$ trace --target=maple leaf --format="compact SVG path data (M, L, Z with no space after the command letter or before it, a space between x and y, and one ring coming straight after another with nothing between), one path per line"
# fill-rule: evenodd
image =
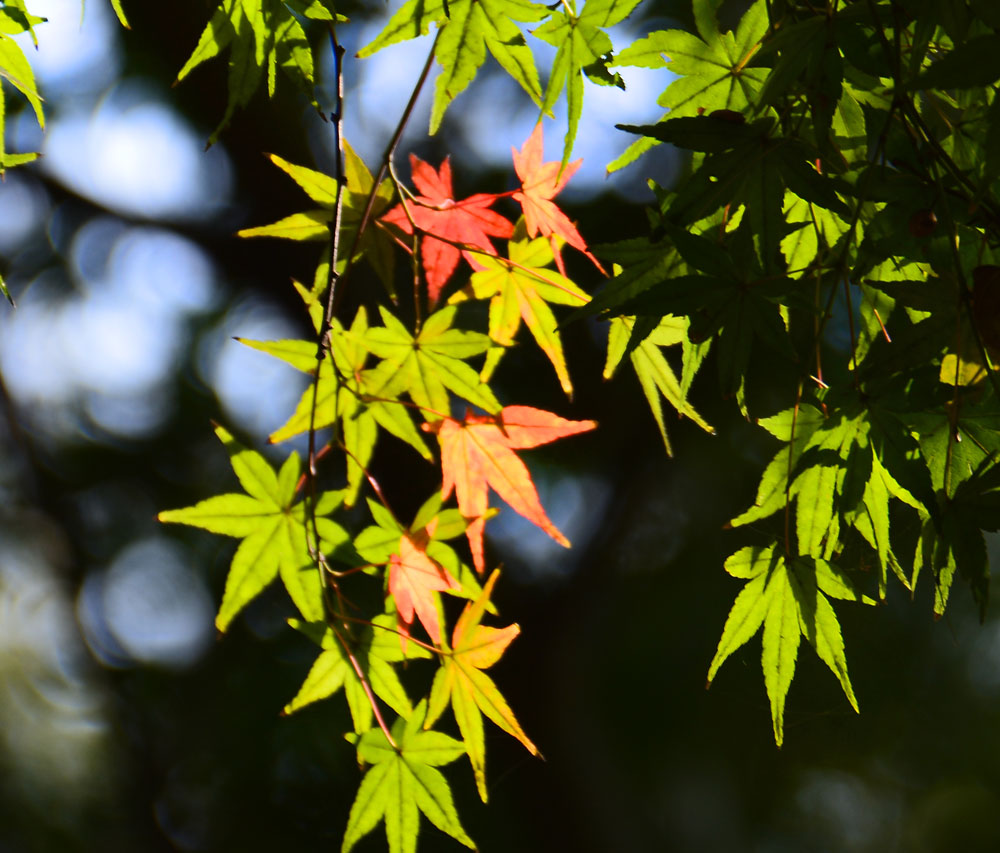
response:
M575 160L560 171L561 164L557 161L543 163L543 133L540 121L519 152L512 147L512 152L515 170L522 184L522 189L511 196L522 205L528 237L548 236L557 267L562 275L566 275L557 237L561 237L569 245L584 253L605 276L607 272L589 251L585 242L573 223L552 200L560 192L582 164L582 159Z
M616 317L611 320L609 332L606 364L603 375L605 379L611 378L623 356L627 352L659 430L668 455L673 455L665 424L661 400L661 395L682 415L689 417L707 432L714 434L714 429L701 416L686 398L688 387L707 349L707 345L693 345L687 335L688 320L667 314L634 348L631 342L637 326L635 318L626 316ZM659 348L682 343L684 350L684 369L680 381Z
M407 234L413 234L413 223L421 233L421 258L427 281L429 299L432 304L436 302L445 284L457 267L460 256L464 256L474 269L480 269L474 254L466 249L460 249L459 245L476 247L491 256L497 256L489 237L510 238L513 234L513 226L506 218L488 208L499 198L494 194L479 193L462 200L454 200L450 162L447 157L438 171L415 155L410 154L413 183L421 194L405 208L401 203L388 212L381 220L396 226Z
M394 616L381 613L362 631L359 640L348 640L338 635L324 622L305 622L289 619L289 624L307 636L322 649L312 666L297 694L283 709L283 714L291 714L308 705L331 696L343 688L356 731L362 733L371 728L373 717L372 707L361 680L350 661L344 643L348 643L352 653L365 675L374 693L401 716L407 717L412 714L413 708L392 664L406 660L431 657L430 653L414 644L403 650L396 641Z
M313 55L305 30L285 3L263 2L255 0L222 0L204 29L194 50L178 74L176 82L182 81L198 66L229 48L228 101L223 118L208 140L213 145L238 108L248 103L265 77L269 97L274 97L277 72L279 68L307 96L315 108L320 109L313 90L315 84ZM288 4L298 7L294 10L305 17L332 22L346 19L326 8L323 2Z
M803 635L837 678L852 708L857 712L858 706L849 677L840 625L828 597L874 605L874 600L858 592L845 574L835 565L818 559L810 561L799 559L789 561L771 545L766 548L746 547L730 556L724 567L734 577L749 580L733 604L708 673L707 684L711 684L720 667L731 654L751 639L763 625L762 658L765 684L770 702L776 745L782 746L785 700L794 675L800 641Z
M492 347L491 339L483 334L451 328L457 308L449 306L429 316L415 337L391 312L379 307L385 327L368 329L360 340L364 347L383 361L370 373L366 391L376 398L395 397L404 391L421 410L427 420L443 416L450 410L449 390L479 407L492 412L498 411L500 406L489 386L482 382L477 372L462 360L486 351Z
M405 533L401 536L396 552L390 557L388 587L396 603L401 627L407 635L416 615L434 643L441 644L441 635L438 611L432 592L461 588L459 582L445 569L428 556L426 550L428 539L427 534L413 536ZM405 648L405 636L402 640Z
M434 55L443 70L437 80L429 131L433 136L437 131L447 107L472 81L485 61L487 48L502 68L519 83L536 104L541 103L541 90L531 48L527 44L515 21L532 22L540 20L549 14L545 6L525 0L407 0L392 17L378 36L358 52L358 58L368 57L387 46L427 34L433 22L441 29L434 45Z
M471 521L466 532L476 569L482 574L485 569L483 541L488 486L492 488L512 509L541 528L560 544L569 548L569 542L550 520L541 504L530 474L514 450L531 448L596 428L596 422L567 420L549 412L525 406L507 406L496 416L479 416L467 412L463 422L450 418L431 424L423 424L423 429L437 433L441 449L443 478L441 499L447 499L454 488L460 512Z
M301 241L330 240L330 224L334 217L337 198L337 183L334 177L304 166L294 164L275 154L269 154L270 161L293 179L308 196L322 207L292 214L270 224L242 229L236 235L242 238L266 237ZM345 254L354 243L375 180L362 160L347 141L343 140L345 190L342 194L342 217L339 244L338 271L343 271L346 259ZM383 229L367 228L358 239L354 260L364 259L369 262L391 295L393 291L394 261L393 240ZM371 217L378 217L388 206L393 194L392 184L383 181L378 187L373 198ZM329 266L325 264L320 282L324 290L329 277Z
M531 241L510 241L508 259L481 258L482 270L473 274L467 287L454 294L448 302L460 302L471 294L478 299L490 298L489 331L491 339L505 347L511 345L523 319L539 346L548 357L566 394L572 395L573 388L566 365L556 321L548 303L568 304L579 307L589 301L590 297L568 278L544 267L553 260L549 244L542 237ZM495 348L489 351L481 376L488 381L505 349Z
M5 80L17 89L27 98L33 109L40 127L45 129L45 121L42 98L38 93L32 67L20 47L9 34L0 33L0 79ZM0 87L0 177L2 177L6 168L21 165L37 158L38 153L7 153L4 144L5 117L4 94ZM16 32L18 27L35 35L31 25L46 20L35 16L27 15L26 10L20 9L25 17L7 32ZM0 283L5 296L10 299L5 287Z
M500 571L494 570L478 598L466 606L455 625L450 652L444 655L431 689L425 727L430 727L450 702L472 765L481 799L487 801L485 778L485 745L482 720L483 713L510 735L516 738L534 755L539 755L538 749L526 735L496 685L482 670L495 664L521 631L516 623L500 629L480 624Z
M423 730L427 703L421 701L408 719L400 718L392 725L391 733L394 743L390 743L380 728L371 729L356 739L358 760L372 765L363 778L350 812L342 843L341 853L347 853L384 818L389 853L416 853L420 811L438 828L474 851L476 846L461 826L446 778L434 768L452 762L465 751L461 743L440 732Z
M766 3L757 0L742 18L735 32L721 32L712 4L695 4L695 20L700 37L682 30L660 30L636 41L618 55L613 67L669 68L676 75L658 99L658 104L670 111L661 119L693 116L719 109L738 111L754 103L767 75L767 68L748 67L748 61L757 50L769 24ZM660 141L655 138L645 137L633 144L606 168L612 173L633 161Z
M408 444L429 461L433 458L403 404L390 398L391 389L386 389L385 377L374 370L363 370L368 351L360 344L368 329L366 311L361 307L348 331L334 318L331 322L331 348L336 371L328 358L320 366L318 383L305 388L294 413L287 422L269 437L269 442L276 443L308 430L311 423L317 430L340 420L342 440L347 451L347 472L348 488L344 498L345 506L354 504L377 438L379 427ZM283 360L300 371L312 375L316 374L315 341L289 340L265 342L239 339L244 344Z
M357 553L374 567L388 564L393 554L397 553L401 534L408 534L413 538L426 538L424 549L429 558L459 580L460 587L443 590L450 595L475 600L483 590L476 575L459 557L458 553L444 541L464 535L468 522L458 509L442 509L441 491L435 491L417 512L409 527L404 527L382 504L369 498L367 502L375 524L367 527L356 537L354 543ZM492 604L488 603L488 612L497 613ZM496 514L496 509L487 513L488 518Z
M159 521L197 526L215 533L243 539L233 558L216 622L217 629L223 633L237 614L279 575L296 606L307 620L320 620L325 616L319 575L307 547L304 504L295 500L301 465L298 453L293 452L277 473L260 454L241 446L223 427L216 427L216 433L229 453L232 466L247 494L225 494L206 499L191 507L160 512L157 517ZM317 517L316 524L324 553L330 554L343 548L350 540L345 530L329 518ZM314 510L318 516L330 514L342 501L344 492L327 492L318 496Z
M558 49L550 72L541 110L548 115L565 88L566 95L568 127L565 139L562 166L568 164L576 136L582 111L584 88L584 75L593 82L602 85L614 85L624 89L624 84L620 77L609 70L608 65L612 58L612 42L603 28L613 26L624 20L638 4L638 0L587 0L581 11L577 12L576 3L567 3L564 12L553 9L548 20L532 32L535 36Z

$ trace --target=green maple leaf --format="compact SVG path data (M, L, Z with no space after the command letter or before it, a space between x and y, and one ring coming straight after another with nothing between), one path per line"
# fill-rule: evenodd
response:
M447 781L436 767L452 762L466 751L461 743L439 732L422 730L426 708L425 702L421 702L408 719L398 718L391 730L395 749L380 729L369 730L356 740L359 761L372 765L365 774L350 812L340 853L348 853L359 840L384 819L389 853L416 853L421 811L436 827L474 851L475 845L461 826Z
M607 314L613 309L630 302L638 296L664 280L674 277L684 266L676 247L668 242L641 237L597 247L600 256L614 261L614 277L584 306L576 310L570 319L574 320L598 314ZM664 311L660 316L670 312Z
M27 17L23 14L15 14L14 10L0 10L0 82L5 81L23 94L31 104L41 129L45 127L42 99L37 90L32 68L19 45L7 33L14 34L31 30L31 25L45 20L34 16ZM0 177L5 169L31 162L37 158L38 153L7 154L4 143L5 121L4 86L0 83Z
M656 31L637 41L618 55L613 67L628 66L652 68L667 68L677 76L660 96L657 103L669 111L662 119L699 115L721 109L740 111L753 104L767 76L768 69L748 67L748 63L757 51L768 26L766 0L757 0L745 13L735 32L720 32L712 6L718 4L696 3L696 22L701 37L679 30ZM634 143L607 167L609 172L623 168L659 142L655 138L647 137Z
M949 498L953 497L960 485L969 479L988 460L1000 458L1000 410L994 402L977 405L960 405L934 412L924 412L908 416L908 425L918 437L921 455L930 474L934 490Z
M680 415L689 417L704 430L714 434L714 428L704 420L686 398L687 390L707 348L691 344L687 335L688 321L684 318L667 315L635 346L632 341L636 328L635 317L613 317L609 333L607 355L603 376L606 380L613 376L620 361L627 352L662 437L667 454L673 455L664 420L661 397L665 398ZM660 348L680 344L684 347L684 369L679 380Z
M302 241L329 239L329 224L333 217L333 211L336 201L336 182L333 177L309 168L291 163L272 153L269 158L279 168L286 172L311 199L320 204L320 208L290 215L270 224L243 229L237 232L237 236L245 238L256 237L272 237Z
M330 335L334 365L328 357L321 363L317 383L306 388L289 420L269 437L270 442L279 442L308 430L311 424L317 429L339 423L342 441L347 452L347 472L348 486L344 503L353 505L376 442L379 427L410 445L428 461L433 458L405 407L386 391L384 377L364 368L368 352L360 343L368 331L366 312L360 308L349 331L345 331L336 319L332 320ZM310 375L316 375L316 344L310 341L294 340L263 342L240 339L245 344L283 360L295 368Z
M974 595L981 608L985 608L989 581L989 565L981 528L995 529L998 504L996 498L997 460L1000 456L1000 412L991 401L975 405L959 400L937 412L927 411L908 416L909 427L918 437L921 457L928 471L940 506L927 506L921 514L923 523L914 561L913 583L924 568L932 569L935 580L934 614L939 617L944 612L956 569L971 583Z
M975 599L980 607L980 620L985 620L989 595L990 565L983 530L996 531L1000 525L1000 467L996 462L997 456L993 455L983 460L975 472L956 488L953 499L947 503L937 518L925 517L914 563L914 575L925 566L933 569L935 580L934 614L938 618L944 613L950 589L956 570L969 582Z
M554 261L550 241L543 236L533 240L518 240L509 242L509 260L477 255L477 261L483 269L472 275L468 286L454 295L448 303L457 303L469 298L490 299L489 318L489 337L503 348L512 345L522 320L554 367L562 389L571 397L573 389L566 365L556 320L548 303L578 306L586 304L590 297L569 279L546 266ZM489 351L481 377L487 382L505 350L497 348Z
M25 32L29 33L35 47L39 46L37 36L34 30L34 25L46 22L47 18L31 14L25 4L25 0L6 0L4 8L0 9L0 32L10 36ZM118 0L112 0L112 3L117 4Z
M131 29L128 22L122 6L121 0L111 0L111 4L121 25L127 29Z
M223 633L238 613L279 575L294 603L305 619L315 621L324 618L323 596L318 570L308 550L304 502L296 502L296 493L301 467L298 453L292 453L277 473L259 453L242 446L221 426L215 432L228 450L232 467L247 494L230 493L209 498L191 507L160 512L157 517L161 522L188 524L216 533L242 539L230 566L222 602L216 618L216 628ZM318 497L315 508L317 527L323 552L329 555L347 546L350 538L344 529L326 516L338 507L343 497L343 492L325 492Z
M785 702L794 674L800 640L804 636L837 678L852 708L857 712L858 706L849 678L841 629L828 597L874 604L874 600L859 594L845 575L833 565L819 560L809 562L796 560L789 564L773 545L766 548L746 547L732 555L725 563L726 571L734 577L748 580L732 606L707 676L709 686L725 659L747 642L763 627L762 662L765 684L770 702L775 740L778 746L782 745Z
M731 520L730 525L734 527L751 523L767 517L784 508L789 501L790 478L805 447L813 434L826 421L821 411L810 404L804 403L796 409L787 409L772 417L760 420L759 424L777 438L786 443L778 452L765 469L759 483L754 505Z
M322 648L297 694L283 709L283 713L290 714L314 702L327 698L343 688L356 732L362 733L372 728L373 712L361 680L348 657L344 644L348 643L373 692L402 717L409 717L414 709L392 664L406 660L431 657L430 653L411 643L406 650L402 649L395 628L395 617L389 614L380 614L361 633L361 638L355 641L338 634L323 622L304 623L291 619L291 625L308 636Z
M268 95L273 98L278 68L309 97L313 105L319 110L313 90L315 84L313 55L304 29L290 9L280 0L222 0L203 31L192 54L178 73L176 82L183 80L199 65L229 49L228 102L222 119L209 138L209 144L213 144L230 121L236 109L246 105L255 93L266 73ZM306 17L322 20L347 20L335 14L320 0L300 1L289 4Z
M671 201L665 217L674 225L688 225L703 219L727 204L733 210L744 206L743 218L764 271L770 276L783 271L785 264L781 251L782 241L792 228L785 219L785 186L796 196L850 219L849 210L836 193L848 189L844 184L817 172L814 166L818 152L799 141L774 136L775 125L772 118L766 117L749 124L734 123L724 118L711 116L673 118L653 125L639 126L617 125L622 129L641 134L709 155L699 160L693 175ZM684 245L678 245L682 254L693 268L709 270L696 259L688 258ZM684 241L689 248L706 239L689 233ZM721 266L717 251L711 262L712 269ZM730 252L737 257L740 249L734 239Z
M271 224L243 229L236 233L240 238L269 237L302 241L329 240L337 195L335 178L321 172L289 162L271 153L270 158L275 165L287 173L320 208L289 215ZM345 139L344 144L344 162L345 190L343 194L338 269L342 270L346 256L353 244L374 181L372 176L362 160ZM382 228L368 226L358 242L354 257L355 262L363 256L367 259L391 294L393 290L394 262L394 241ZM391 184L384 182L377 189L370 214L370 225L385 210L394 195Z
M427 420L437 420L450 414L449 390L475 405L494 414L502 408L489 387L480 378L476 371L462 360L485 352L493 345L488 336L478 333L451 328L458 307L448 306L429 316L415 336L390 312L379 306L385 327L370 327L361 339L363 346L383 361L372 371L366 390L375 397L395 397L405 391Z
M575 0L570 0L565 4L566 12L554 10L546 23L534 30L532 34L557 48L542 105L543 112L550 113L565 89L568 117L568 128L565 140L562 164L563 169L570 159L582 111L584 89L583 75L600 84L624 86L619 77L607 70L612 58L613 43L603 29L622 22L638 4L639 0L587 0L581 12L577 13Z
M532 22L540 20L549 13L545 6L523 0L408 0L392 17L380 34L357 54L359 58L365 58L389 45L427 34L433 22L441 29L435 45L435 57L443 69L437 80L430 122L430 134L436 133L448 104L471 83L485 60L487 49L507 73L520 84L536 104L541 102L541 90L532 53L515 21Z
M863 412L851 418L842 412L837 419L832 417L812 433L805 445L797 466L800 470L790 485L789 494L796 499L796 533L799 554L829 560L840 543L839 533L842 513L851 513L863 499L864 490L871 477L873 455L869 449L868 434L869 423Z
M907 577L892 548L890 536L890 517L889 506L891 498L897 498L917 511L922 520L928 516L927 510L912 494L897 481L883 464L872 443L871 476L865 485L862 501L854 511L846 516L846 520L860 533L876 553L880 567L878 587L880 600L885 600L889 568L912 594L916 576Z
M643 273L640 279L643 287L636 295L621 302L620 313L637 315L641 318L659 318L668 313L687 314L692 320L691 336L703 340L717 335L716 347L721 384L726 392L735 394L739 404L746 414L745 386L747 370L754 348L765 345L791 361L797 360L781 315L778 302L792 286L791 279L765 274L752 241L754 232L745 219L724 245L674 228L671 232L677 248L690 268L705 268L709 275L680 275L667 278L653 278L657 271L673 264L670 258ZM619 285L613 300L617 301L635 284L629 280L628 290ZM717 258L710 267L701 256ZM732 257L721 257L723 245Z
M495 569L479 596L465 607L455 626L450 650L444 643L444 654L431 689L425 726L430 727L450 703L472 765L481 799L486 802L488 798L485 777L485 744L482 717L483 713L506 732L516 738L534 755L539 755L538 749L526 735L497 686L482 670L496 663L521 630L516 623L501 629L480 625L499 573Z

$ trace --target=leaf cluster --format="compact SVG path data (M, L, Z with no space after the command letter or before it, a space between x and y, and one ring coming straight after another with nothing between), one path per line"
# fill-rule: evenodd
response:
M595 261L581 235L553 200L577 166L558 173L558 162L542 163L540 126L519 153L521 185L516 191L454 199L449 161L436 168L411 155L416 194L373 175L345 141L337 177L270 156L318 207L239 232L243 238L276 238L325 244L312 286L295 283L316 334L310 339L241 342L284 362L312 379L290 418L269 437L275 444L306 433L310 448L305 464L294 450L276 471L263 455L238 443L225 429L216 428L245 494L229 493L159 515L160 521L194 526L239 539L215 625L225 633L239 612L279 578L300 616L291 623L318 646L317 656L298 693L284 706L287 714L342 692L350 711L358 763L367 767L342 842L345 851L382 820L391 851L415 849L420 814L465 845L472 846L456 815L447 781L435 767L467 754L481 800L488 800L484 716L538 755L497 684L486 673L520 632L517 625L484 626L499 571L487 575L486 522L498 511L490 505L490 491L565 547L570 543L547 516L520 451L595 429L593 420L574 421L529 406L502 404L488 382L506 350L515 344L523 320L568 395L573 390L552 306L584 306L589 295L553 266L566 242ZM409 522L400 519L370 469L377 446L386 434L412 447L415 464L440 464L441 485ZM352 279L363 260L382 282L387 301L378 305L377 321L362 304L347 324L335 312L336 291ZM399 308L393 254L410 254L415 316L408 320ZM487 331L465 328L461 303L489 300ZM425 697L414 704L399 672L404 666L416 672L429 667ZM532 212L533 239L524 218L515 223L495 209L504 200ZM450 708L461 741L432 729ZM465 534L470 560L451 541ZM333 479L341 488L321 490L318 484ZM359 510L371 520L358 529ZM456 616L454 598L467 601ZM450 286L460 273L466 284Z
M662 142L689 152L687 173L671 190L657 188L648 235L602 249L619 266L604 290L578 312L612 319L612 368L625 352L640 360L673 329L687 329L687 363L711 350L722 393L777 440L776 454L764 470L753 505L730 521L754 538L725 564L730 575L748 581L734 603L709 672L710 682L725 659L763 627L763 671L778 745L783 741L783 710L802 636L836 675L855 710L840 628L829 600L884 601L894 580L911 596L921 575L934 587L934 616L943 615L955 577L963 577L984 609L990 577L983 532L997 530L1000 443L996 365L998 198L995 12L985 3L854 2L815 4L756 0L729 33L718 26L715 2L695 2L696 34L670 29L651 33L618 55L618 66L665 67L676 75L658 101L667 111L656 125L618 127L639 137L610 168L620 168ZM764 396L757 373L778 358L792 369L776 414L773 382ZM644 389L651 402L679 387L674 376L648 366Z
M225 633L246 606L279 578L297 612L290 624L316 645L316 659L285 713L343 693L354 728L346 735L364 772L342 843L345 852L382 821L393 853L416 849L420 816L470 848L441 768L466 754L480 798L488 799L484 717L539 754L488 671L519 633L518 625L484 625L497 581L485 538L492 493L563 546L570 544L543 508L522 451L593 430L597 424L502 400L490 383L505 352L530 336L568 398L574 389L561 338L562 324L595 315L608 323L605 379L630 363L669 454L664 402L708 433L714 429L688 400L695 378L714 369L722 397L771 436L774 451L750 505L728 523L747 539L724 564L744 584L729 612L707 680L760 631L762 671L777 745L783 744L786 701L804 637L858 710L835 601L874 605L900 589L912 596L919 582L933 586L933 614L943 615L956 577L986 606L989 574L985 534L1000 527L1000 182L1000 15L984 0L936 3L919 0L754 0L730 30L718 21L721 0L693 0L695 31L658 29L615 54L607 31L638 8L638 0L570 0L549 6L524 0L406 0L359 58L436 30L426 66L382 160L372 172L341 136L339 16L329 0L220 0L177 81L218 56L228 62L228 105L210 143L262 85L275 97L279 70L316 106L314 42L323 34L334 41L337 102L331 121L339 153L332 175L270 155L309 198L309 208L238 234L321 244L314 281L295 284L313 332L304 339L244 342L310 377L309 386L271 444L306 435L308 453L290 452L279 466L216 427L243 492L227 492L158 517L238 539L215 625ZM618 127L636 138L608 168L624 168L661 143L686 151L685 173L671 189L654 185L645 234L592 249L555 200L580 164L570 160L582 110L584 81L620 87L633 66L670 71L658 123ZM433 62L439 64L430 132L485 64L488 52L539 107L539 124L513 157L514 188L456 199L450 160L434 166L411 154L412 189L395 172L396 146ZM413 464L439 466L441 483L411 519L401 519L372 471L375 454L387 437L411 448ZM4 93L25 98L43 124L42 101L15 36L43 23L19 0L0 0L0 74ZM543 163L542 119L564 98L570 120L560 159ZM561 252L568 246L611 277L594 296L568 276ZM526 34L556 48L549 74L540 76ZM0 97L0 173L37 155L5 153ZM343 295L375 280L348 315ZM460 740L436 729L449 711ZM785 382L761 381L780 361Z

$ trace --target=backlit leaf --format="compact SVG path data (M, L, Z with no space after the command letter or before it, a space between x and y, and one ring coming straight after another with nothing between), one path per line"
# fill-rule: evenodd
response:
M762 662L765 684L769 698L776 744L780 747L784 736L784 711L787 694L794 676L800 640L804 636L838 679L852 707L857 711L857 704L848 675L842 636L838 620L826 597L824 587L844 592L840 597L850 597L850 588L838 578L837 570L827 564L816 563L815 568L801 560L789 564L773 545L766 548L747 547L731 556L725 566L733 576L749 579L733 605L707 676L709 685L726 659L747 642L763 627Z
M553 257L549 242L542 237L531 241L510 241L508 259L477 256L481 270L472 275L469 286L455 294L449 302L458 302L470 295L480 299L490 299L489 336L503 347L511 346L523 320L537 343L552 363L562 388L568 396L572 394L572 385L566 365L556 319L548 303L578 306L587 303L589 296L565 276L545 267L552 262ZM488 380L503 350L496 349L491 352L482 377Z
M278 475L261 455L238 444L226 430L217 426L216 433L229 452L232 466L247 494L227 494L207 499L189 508L164 511L157 516L159 521L185 524L242 539L232 560L221 605L216 620L217 630L225 631L235 616L279 575L295 605L306 620L322 620L324 612L319 572L309 551L304 504L295 500L300 461L297 453L290 454ZM322 553L331 554L349 543L349 534L329 518L316 518ZM321 499L328 514L339 503L342 495L333 493L330 500Z
M407 234L414 234L414 224L421 234L420 254L427 281L428 296L432 304L436 302L448 280L457 267L460 256L465 258L474 269L479 269L480 254L471 250L476 249L488 256L497 255L489 237L510 238L513 234L513 227L507 219L489 208L498 200L496 195L479 193L461 200L454 200L450 164L447 157L438 171L411 153L412 180L420 193L413 201L399 204L383 216L381 221L394 225Z
M461 827L446 778L434 767L452 762L464 752L462 744L439 732L421 730L427 708L422 701L408 719L399 718L390 730L397 747L393 749L380 728L372 729L362 734L357 743L359 759L372 765L365 775L351 809L340 853L348 853L360 839L384 820L390 853L415 853L421 812L437 827L470 849L476 846Z
M437 433L441 448L443 477L442 498L446 499L455 490L459 510L470 522L466 532L476 569L481 573L485 570L482 536L487 508L487 492L490 487L514 510L544 530L559 544L569 547L569 542L550 520L542 507L529 472L514 450L534 447L596 428L595 421L573 421L560 418L552 413L524 406L507 406L497 416L481 416L467 413L463 422L448 418L423 427Z
M485 777L485 743L481 714L485 715L506 732L516 738L534 755L539 754L537 748L525 734L508 704L492 680L482 671L498 661L520 630L516 624L500 629L480 625L499 573L496 569L485 584L479 597L465 607L454 628L450 650L446 650L432 687L425 726L432 725L450 702L475 774L478 790L484 803L488 798Z

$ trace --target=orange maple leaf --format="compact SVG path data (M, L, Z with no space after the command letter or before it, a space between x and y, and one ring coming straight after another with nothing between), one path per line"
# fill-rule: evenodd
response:
M490 677L482 671L497 662L521 631L517 623L498 628L480 625L499 572L495 569L476 600L466 605L455 625L450 653L446 647L441 659L441 667L432 685L424 727L429 728L450 702L472 765L481 799L487 802L487 791L485 775L485 743L482 714L492 720L502 729L516 738L534 755L540 755L538 749L525 733L506 700Z
M507 406L496 416L467 414L462 422L449 418L423 426L424 430L437 432L441 450L443 479L442 498L446 500L454 489L461 514L472 520L466 531L477 572L484 572L483 532L488 504L488 487L492 488L511 508L546 532L561 545L569 547L569 542L550 520L541 504L529 472L514 450L531 448L596 428L596 422L567 420L549 412L525 406Z
M429 557L426 552L426 536L412 537L408 534L402 534L397 552L390 556L388 588L395 601L400 624L401 640L405 650L405 641L416 615L434 643L441 644L441 633L438 612L432 592L461 588L459 582L445 569Z
M504 217L489 208L497 199L498 195L481 193L458 201L453 198L452 180L449 158L445 159L438 171L412 153L410 157L413 183L421 194L416 197L415 203L399 204L382 217L382 221L396 226L407 234L413 234L413 223L423 234L421 241L421 258L426 277L430 303L435 304L448 279L457 267L461 255L475 268L481 269L473 253L460 249L456 244L475 246L492 256L497 254L488 237L510 238L513 234L513 225Z
M560 175L560 161L543 163L543 137L542 124L538 123L520 151L511 147L515 170L522 183L522 189L513 193L512 197L522 205L526 228L530 237L541 235L549 237L557 267L562 275L567 275L556 236L563 238L566 243L584 253L605 276L606 271L588 249L584 240L570 219L552 200L563 188L580 167L582 159L569 163Z

